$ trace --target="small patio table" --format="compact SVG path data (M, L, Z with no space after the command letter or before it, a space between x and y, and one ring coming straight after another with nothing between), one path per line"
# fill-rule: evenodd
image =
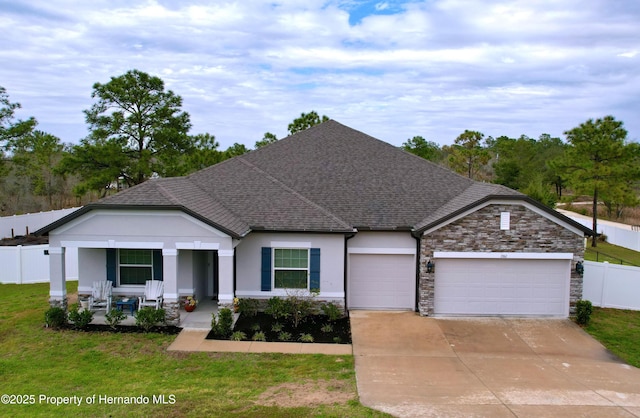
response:
M129 298L127 299L121 299L117 301L116 302L116 309L122 311L125 306L129 307L132 315L134 314L134 312L137 308L137 298Z

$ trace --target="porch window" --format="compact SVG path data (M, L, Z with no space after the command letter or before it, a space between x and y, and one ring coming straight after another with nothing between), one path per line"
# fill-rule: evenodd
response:
M309 265L309 249L274 249L274 288L304 289L308 289Z
M125 249L120 249L118 252L118 261L119 285L145 285L147 280L152 280L153 276L153 250Z

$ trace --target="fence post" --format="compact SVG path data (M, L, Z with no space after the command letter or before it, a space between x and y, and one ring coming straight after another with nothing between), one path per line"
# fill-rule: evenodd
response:
M609 274L608 272L609 266L609 262L605 261L603 264L604 266L602 284L602 294L601 292L602 298L601 303L601 307L607 307L606 301L606 297L607 279Z
M17 276L16 280L17 284L22 284L23 279L22 274L22 245L18 245L16 248L17 254L16 258L17 262L17 266L16 273L17 271Z

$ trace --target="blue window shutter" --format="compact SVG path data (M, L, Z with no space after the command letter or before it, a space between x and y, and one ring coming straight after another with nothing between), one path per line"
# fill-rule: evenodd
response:
M272 261L272 255L271 257L272 249L269 247L262 247L261 277L261 291L271 291L271 283Z
M112 286L116 286L117 258L117 250L109 247L106 251L106 272L107 280L112 282Z
M310 290L313 291L315 290L320 291L320 248L310 248Z
M153 250L152 260L153 266L153 279L163 281L163 263L162 250Z

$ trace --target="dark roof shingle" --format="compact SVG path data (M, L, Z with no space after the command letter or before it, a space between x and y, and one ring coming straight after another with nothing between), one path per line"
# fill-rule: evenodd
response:
M355 228L379 230L409 229L418 230L489 196L526 197L503 186L476 182L335 121L330 120L259 149L212 166L185 177L150 180L142 184L101 200L90 207L175 207L189 212L237 237L243 236L252 230L305 231L325 231L348 232Z

